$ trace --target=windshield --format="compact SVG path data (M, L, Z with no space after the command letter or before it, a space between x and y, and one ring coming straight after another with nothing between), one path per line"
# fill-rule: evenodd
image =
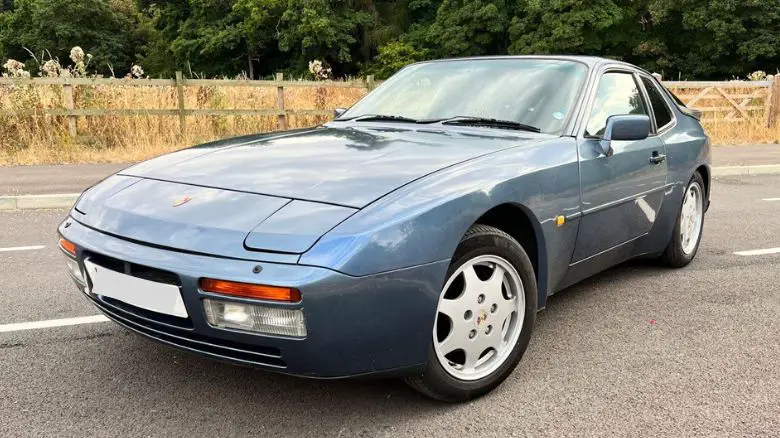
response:
M439 120L461 116L477 117L513 121L538 128L542 132L556 134L560 133L577 97L586 76L587 69L585 65L573 61L540 59L482 59L435 62L412 65L402 70L343 114L339 119L351 119L367 115L395 116L419 120Z

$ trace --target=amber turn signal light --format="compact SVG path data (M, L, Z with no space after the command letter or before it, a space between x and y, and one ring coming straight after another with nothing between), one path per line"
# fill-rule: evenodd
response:
M203 291L246 298L290 302L299 302L301 299L301 294L297 289L262 285L213 279L209 278L202 278L200 281L200 287Z
M59 246L66 252L74 257L76 257L76 246L74 243L67 240L61 237L59 240Z

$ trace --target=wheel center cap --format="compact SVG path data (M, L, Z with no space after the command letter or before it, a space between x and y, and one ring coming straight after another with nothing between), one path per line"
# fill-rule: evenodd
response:
M477 327L481 327L485 324L488 317L488 313L483 309L479 311L479 312L476 319L476 323Z

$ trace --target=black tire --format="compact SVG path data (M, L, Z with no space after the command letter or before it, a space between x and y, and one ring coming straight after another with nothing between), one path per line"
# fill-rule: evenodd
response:
M703 230L706 204L708 198L703 179L699 172L695 172L688 185L686 186L683 198L680 202L679 209L673 233L669 243L659 259L663 265L675 268L681 268L686 266L692 261L696 254L703 234ZM703 194L702 205L702 219L699 234L693 250L687 255L683 249L683 244L681 234L682 206L685 198L685 194L693 184L697 184Z
M498 386L509 376L521 359L528 346L534 326L537 309L537 285L533 267L529 257L521 245L508 234L496 228L479 224L471 227L463 237L457 248L447 273L447 279L462 265L475 257L488 254L499 256L510 263L516 270L522 282L525 295L525 314L519 338L505 362L492 373L478 380L468 381L458 379L449 374L442 366L437 358L432 338L430 343L429 358L422 374L405 378L405 382L418 391L434 399L447 402L461 402L481 396Z

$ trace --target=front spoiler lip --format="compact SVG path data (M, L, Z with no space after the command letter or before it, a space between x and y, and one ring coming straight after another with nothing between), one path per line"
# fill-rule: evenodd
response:
M146 338L152 339L167 345L172 346L199 355L204 355L216 359L244 365L256 366L261 365L265 367L284 369L286 366L251 361L238 358L234 358L196 349L164 339L163 337L171 337L186 342L198 344L204 343L202 341L192 340L170 333L166 333L151 327L145 327L143 328L158 335L157 337L136 328L136 324L99 304L90 296L86 297L108 318L122 326ZM282 355L274 355L257 352L253 353L259 356L263 356L274 359L280 359ZM237 349L225 346L219 347L228 350L241 351Z
M84 294L86 298L106 317L121 327L128 330L145 339L162 344L170 348L188 353L194 356L203 357L223 363L261 370L277 374L313 380L332 380L396 378L419 374L423 371L426 364L422 363L384 370L338 376L322 376L306 374L302 374L286 371L285 367L269 365L215 354L198 350L149 335L132 326L127 320L97 305L92 298Z

